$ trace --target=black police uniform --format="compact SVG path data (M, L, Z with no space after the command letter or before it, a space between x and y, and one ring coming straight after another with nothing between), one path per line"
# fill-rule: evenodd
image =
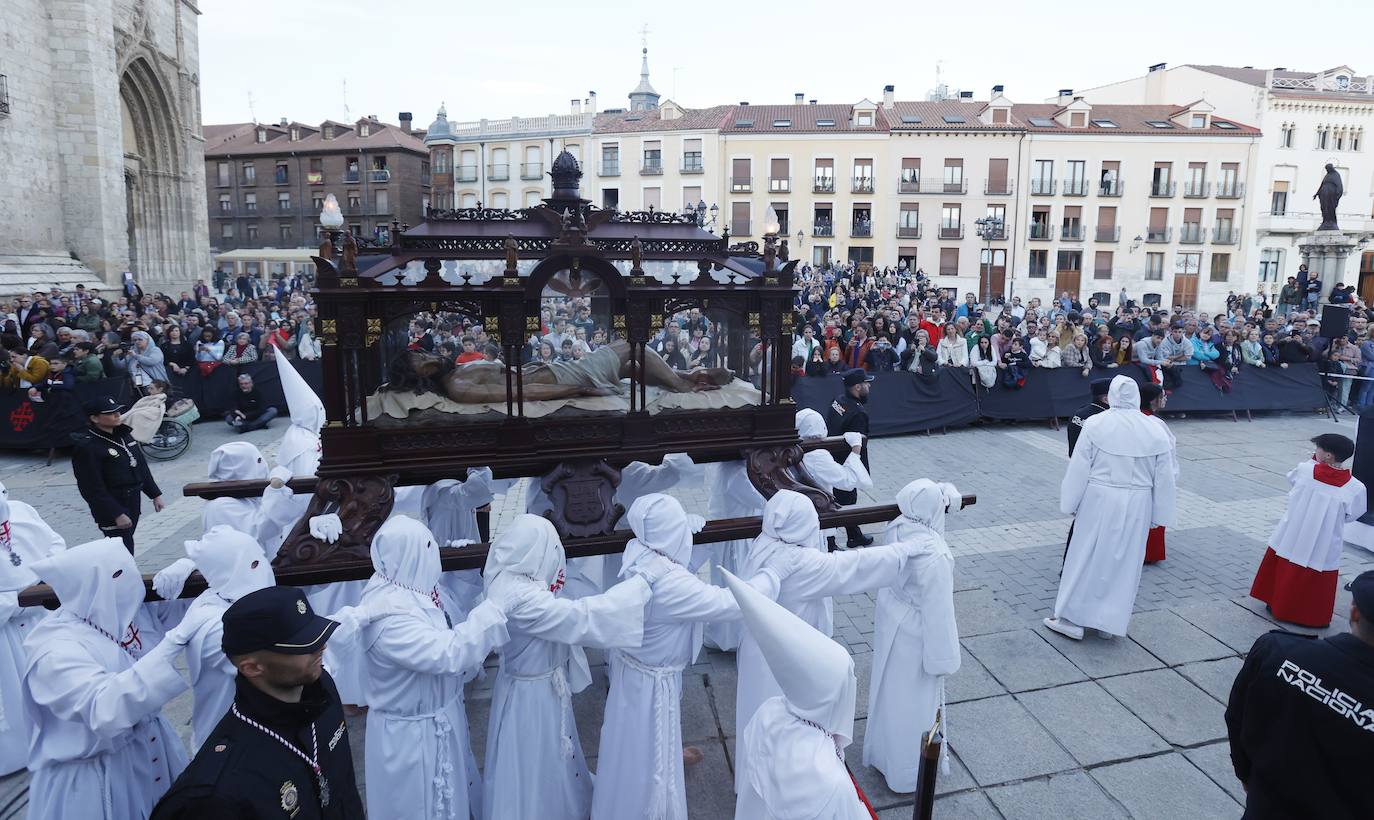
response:
M1109 409L1095 400L1075 411L1066 428L1067 434L1069 456L1071 457L1082 429L1084 421L1094 415Z
M98 526L106 536L122 538L131 554L134 550L134 534L140 515L140 492L152 499L161 495L140 445L132 436L129 426L121 425L108 434L92 425L71 435L75 447L72 454L72 464L79 492L88 505ZM114 521L122 514L128 516L132 523L128 529L117 529Z
M1234 683L1225 714L1234 770L1247 789L1245 820L1266 820L1270 818L1319 818L1333 820L1374 817L1374 791L1369 784L1370 762L1374 757L1374 648L1349 632L1321 639L1275 630L1257 639Z
M846 391L833 400L826 414L827 434L832 437L842 435L847 432L855 432L863 434L865 438L860 454L861 460L867 470L869 466L868 451L869 418L865 406ZM852 505L857 503L858 497L857 490L843 490L835 489L832 496L839 505ZM846 527L847 540L851 546L862 543L865 537L859 526Z
M257 689L240 676L236 680L235 705L241 713L284 737L307 756L312 752L311 726L318 741L320 767L328 786L330 803L322 807L318 780L311 766L275 739L228 712L205 741L197 755L154 809L151 820L189 820L202 817L283 818L310 820L317 818L362 818L366 815L357 788L350 742L338 693L326 671L316 683L305 686L299 703L284 703Z

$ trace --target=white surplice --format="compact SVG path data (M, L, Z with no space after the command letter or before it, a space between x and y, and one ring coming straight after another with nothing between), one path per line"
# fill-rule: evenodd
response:
M884 533L884 543L906 542L915 549L904 571L894 584L878 591L874 620L873 654L867 727L863 749L863 762L882 771L889 789L898 793L915 792L920 759L919 736L933 723L937 709L944 705L945 677L957 671L961 660L953 599L953 558L943 536L945 504L958 495L951 486L948 496L935 482L923 478L906 486L896 497L903 514L891 522Z
M652 597L646 611L642 646L608 652L609 695L606 703L591 815L594 820L688 820L683 768L680 708L683 669L694 661L702 643L703 622L739 618L739 607L730 591L704 583L685 568L692 552L693 524L675 499L655 493L639 498L626 516L636 537L626 548L624 574L632 574L647 564L658 577L651 583Z
M586 820L590 813L593 783L581 749L570 697L591 682L580 647L615 648L640 646L643 636L643 616L650 593L648 584L639 576L612 587L606 593L570 601L550 591L564 573L563 551L552 524L539 516L521 514L493 543L483 575L489 590L500 583L514 590L505 594L517 600L507 611L510 642L500 650L501 660L492 695L483 784L483 820Z
M1274 530L1269 543L1278 556L1294 564L1321 572L1339 569L1344 543L1343 531L1346 524L1365 514L1367 503L1366 487L1352 476L1342 487L1316 480L1313 475L1318 463L1309 459L1286 474L1291 486L1286 510Z
M744 461L730 461L709 465L709 488L708 510L712 519L758 516L762 514L766 501L749 479ZM740 539L694 547L691 569L695 570L703 562L709 560L711 583L724 589L725 583L721 570L739 573L752 539ZM705 644L721 650L734 652L738 647L742 630L739 620L720 620L707 624L705 631Z
M465 620L452 624L439 583L441 574L438 547L430 532L418 521L399 516L384 523L372 541L372 560L376 571L362 597L362 607L371 611L394 610L366 626L362 640L369 695L365 765L368 816L377 820L416 818L460 820L481 816L481 781L471 747L463 693L464 682L476 674L488 654L507 640L506 617L496 605L487 601L474 608Z
M153 806L187 764L187 753L171 725L160 714L161 707L188 686L172 664L178 647L165 642L139 653L135 636L126 632L144 595L144 587L133 560L119 539L106 539L74 547L32 566L36 575L53 586L63 606L31 630L24 644L29 656L24 682L25 710L31 724L29 810L30 820L141 820L149 815ZM128 650L99 630L126 638Z
M1109 409L1086 420L1061 485L1061 513L1075 515L1072 539L1069 544L1054 610L1055 617L1114 635L1126 635L1138 588L1149 529L1153 526L1173 526L1176 490L1172 441L1162 422L1139 411L1139 389L1129 377L1116 376L1109 391Z
M783 489L770 498L763 512L763 532L751 545L741 576L758 586L757 574L769 572L780 581L770 598L825 635L829 620L825 599L837 595L862 592L886 586L904 570L908 548L904 545L888 545L831 553L820 552L816 547L819 531L817 514L811 501L797 493ZM761 703L781 692L753 636L745 631L737 655L736 729L742 731ZM742 748L737 751L736 774L737 789L747 752Z
M41 607L19 607L17 593L39 581L30 569L30 565L65 549L65 542L29 504L9 499L4 485L0 483L0 519L7 528L0 536L3 547L0 551L0 776L23 769L28 763L29 726L23 706L22 681L27 662L23 644L26 634L48 613ZM16 565L11 553L19 559Z

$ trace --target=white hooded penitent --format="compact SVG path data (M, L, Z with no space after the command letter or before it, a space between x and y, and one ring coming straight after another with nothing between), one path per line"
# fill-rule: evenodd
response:
M319 397L294 368L285 356L277 355L275 359L282 388L289 409L291 424L283 435L278 449L277 460L278 465L287 468L296 476L309 476L315 474L320 458L320 444L319 433L325 422L325 409Z

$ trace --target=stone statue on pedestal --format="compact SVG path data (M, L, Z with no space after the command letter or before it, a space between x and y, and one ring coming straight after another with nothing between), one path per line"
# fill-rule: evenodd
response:
M1328 163L1325 167L1326 173L1313 198L1319 200L1322 217L1322 222L1318 229L1320 231L1334 231L1339 230L1337 222L1337 205L1343 194L1343 186L1341 177L1332 164Z

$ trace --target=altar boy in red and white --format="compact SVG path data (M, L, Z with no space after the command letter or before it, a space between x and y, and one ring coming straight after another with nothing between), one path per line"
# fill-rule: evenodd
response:
M1252 586L1251 596L1265 602L1275 618L1302 626L1320 628L1329 625L1334 608L1345 525L1366 513L1366 487L1342 466L1354 454L1354 443L1343 435L1328 433L1311 439L1316 448L1313 457L1294 468L1287 476L1291 484L1287 510L1276 528Z

